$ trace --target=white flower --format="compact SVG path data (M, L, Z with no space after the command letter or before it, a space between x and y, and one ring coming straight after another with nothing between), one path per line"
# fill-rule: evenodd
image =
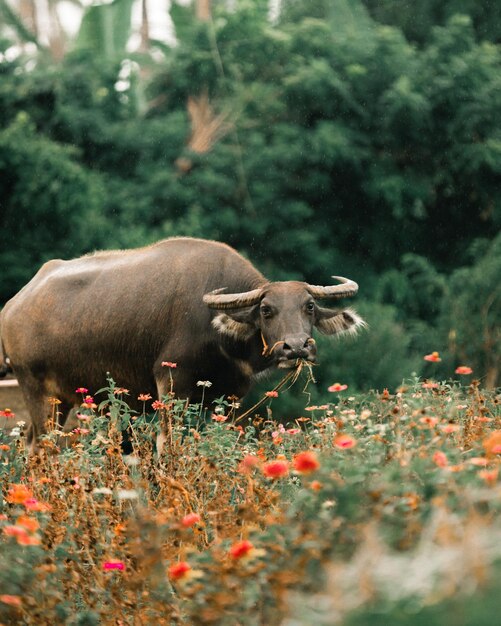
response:
M21 421L16 422L16 425L21 428L23 428L26 424L26 422L21 420Z
M118 489L117 494L118 498L122 500L128 500L137 499L139 495L137 491L134 489Z
M99 488L95 488L92 493L95 494L110 495L112 494L112 490L106 487L103 487Z
M21 433L20 430L20 428L16 427L15 427L11 430L10 435L12 437L19 437Z
M208 388L212 386L212 382L208 381L209 380L205 381L199 380L201 381L197 381L197 386L200 386Z
M138 457L131 454L132 455L127 455L123 456L124 463L129 466L133 467L139 465L140 461Z

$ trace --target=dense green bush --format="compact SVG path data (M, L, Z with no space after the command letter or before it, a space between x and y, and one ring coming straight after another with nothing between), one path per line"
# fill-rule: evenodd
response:
M390 24L388 4L368 11L356 2L287 3L275 24L268 22L266 4L240 1L231 11L217 4L213 21L206 24L192 19L190 10L176 5L172 11L180 44L171 50L163 48L164 60L145 63L144 58L110 61L94 58L91 51L75 51L58 65L2 59L0 91L0 191L1 261L6 273L0 287L0 301L9 298L46 258L72 256L97 247L135 246L178 233L227 241L250 258L270 278L296 278L326 284L332 274L346 275L360 282L360 298L393 305L408 363L432 349L444 349L449 341L437 320L449 275L463 263L465 250L477 239L493 240L501 224L500 196L501 156L501 53L499 44L481 41L476 11L464 2L455 8L473 15L453 14L451 3L418 49L397 26L381 25L374 17ZM382 360L373 365L359 352L360 364L353 358L346 375L359 387L389 380ZM190 98L199 111L208 110L202 132L216 119L222 120L219 132L197 147L187 106ZM372 338L365 344L383 345L385 334L368 310ZM486 263L496 265L497 247ZM495 385L499 379L493 373L488 380Z

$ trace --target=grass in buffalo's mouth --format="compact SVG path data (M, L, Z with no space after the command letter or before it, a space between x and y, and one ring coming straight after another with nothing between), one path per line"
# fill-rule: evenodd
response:
M3 494L0 515L0 623L50 624L337 624L356 616L360 624L373 615L395 616L404 611L407 621L425 605L442 606L490 585L499 593L490 571L501 557L499 460L501 452L500 398L477 385L411 383L397 391L351 396L345 385L334 384L325 405L309 406L284 425L251 414L240 420L237 405L223 400L208 414L169 395L151 408L151 398L142 395L143 414L132 414L127 405L127 391L110 382L103 401L83 402L76 431L67 435L52 431L41 443L41 454L26 459L21 425L0 430L0 482ZM165 431L165 445L160 459L154 449L158 427ZM126 433L133 454L123 456L122 439ZM478 603L478 620L492 603ZM280 403L279 391L273 390L266 397Z

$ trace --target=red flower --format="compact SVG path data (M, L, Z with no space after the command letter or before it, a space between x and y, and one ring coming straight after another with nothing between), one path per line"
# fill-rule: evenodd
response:
M174 362L164 361L161 364L162 367L172 368L171 369L177 368L177 363Z
M254 548L253 544L248 540L242 540L237 542L230 547L230 555L235 559L239 559L248 556L249 554Z
M330 392L339 392L344 390L348 388L348 384L341 384L337 382L330 386L326 389Z
M298 454L294 457L293 464L295 470L301 473L310 473L316 471L321 466L315 453L311 451L305 451Z
M186 577L191 571L191 567L188 563L184 561L179 562L172 565L168 568L168 574L171 579L176 580L180 580Z
M84 387L80 387L75 390L76 393L86 394L88 393L88 389Z
M267 397L274 398L278 397L278 392L274 390L270 391L266 391L264 395Z
M123 571L125 568L125 564L121 561L108 561L103 563L103 570L119 570Z
M439 352L435 351L430 354L428 354L423 357L424 359L425 360L431 362L440 362L441 360L440 355L439 357Z
M267 462L263 467L263 473L266 477L275 479L283 477L288 475L289 471L288 463L286 461L278 460Z
M0 411L0 417L10 418L14 418L15 417L15 413L9 408L6 408L2 411Z
M193 526L197 524L201 521L201 518L199 514L195 513L191 513L186 515L181 519L181 525L186 528L192 527Z
M455 371L456 374L465 375L473 374L472 373L473 371L471 367L467 366L458 366Z
M356 439L355 439L349 435L345 434L338 434L334 439L333 444L338 448L343 449L347 449L355 447L357 443Z

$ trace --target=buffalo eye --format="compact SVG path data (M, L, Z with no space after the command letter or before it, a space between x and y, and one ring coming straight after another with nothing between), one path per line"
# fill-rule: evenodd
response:
M272 315L272 310L270 306L266 305L262 305L260 309L262 316L266 318L270 318Z
M307 302L306 309L307 313L311 314L313 313L315 309L315 305L314 302L309 302L308 304Z

